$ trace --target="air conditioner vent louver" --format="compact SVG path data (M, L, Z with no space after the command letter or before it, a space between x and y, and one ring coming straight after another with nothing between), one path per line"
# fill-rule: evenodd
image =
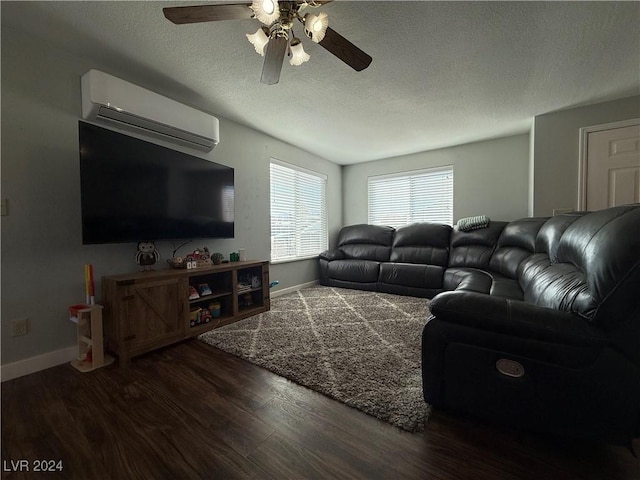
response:
M150 135L175 143L206 151L210 151L219 141L219 123L217 118L188 106L97 70L91 70L82 76L82 103L84 119L111 124L117 127Z
M215 145L211 139L166 125L152 120L146 119L130 113L114 109L103 105L99 110L96 119L117 124L122 124L145 131L151 134L163 137L169 141L173 141L188 146L197 146L205 150L211 150Z

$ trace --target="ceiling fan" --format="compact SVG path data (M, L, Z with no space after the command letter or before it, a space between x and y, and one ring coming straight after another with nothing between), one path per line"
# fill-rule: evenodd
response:
M303 29L306 36L323 47L355 70L360 71L368 67L372 60L371 57L328 26L328 17L325 13L313 14L304 12L308 7L317 8L332 0L305 0L289 1L267 0L253 0L253 3L242 3L171 7L162 8L166 18L176 24L184 24L215 21L257 18L263 25L255 33L246 35L247 39L252 43L257 53L264 56L261 82L269 85L278 83L285 53L290 56L289 62L293 65L299 65L309 60L310 56L304 51L301 41L294 35L293 25L296 20L303 24Z

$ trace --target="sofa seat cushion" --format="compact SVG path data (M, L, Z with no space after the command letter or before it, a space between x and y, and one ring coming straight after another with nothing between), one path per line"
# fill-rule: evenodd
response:
M346 259L344 260L336 260L328 263L328 276L333 279L352 282L362 282L364 283L377 282L379 277L380 263L375 261L354 259Z
M449 268L445 271L443 283L444 290L461 290L489 294L491 289L492 281L491 275L485 271L474 268L462 268Z
M490 295L498 297L502 297L515 300L524 300L524 294L518 281L504 276L500 274L492 272L493 283L490 291Z
M388 284L398 285L429 289L438 289L442 288L442 282L444 267L433 265L429 265L405 263L382 263L380 266L380 282Z
M494 296L518 300L523 300L524 294L517 280L510 279L499 273L472 268L450 268L445 271L443 284L444 290L454 290L469 291L487 294Z

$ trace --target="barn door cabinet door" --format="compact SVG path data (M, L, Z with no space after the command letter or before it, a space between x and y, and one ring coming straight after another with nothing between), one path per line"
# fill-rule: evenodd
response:
M120 365L126 365L131 357L176 342L184 337L184 319L187 315L188 282L186 278L178 277L154 278L115 278L103 277L103 284L106 312L106 331L108 348L119 356Z
M129 342L128 348L133 355L144 352L163 344L169 344L183 336L185 311L185 303L183 299L187 298L186 280L181 278L173 278L141 283L135 283L126 287L127 314L126 318L130 320L126 325L125 339Z

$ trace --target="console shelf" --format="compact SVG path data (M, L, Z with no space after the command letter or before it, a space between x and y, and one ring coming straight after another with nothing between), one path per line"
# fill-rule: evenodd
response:
M200 298L190 300L190 304L192 305L208 301L206 300L211 300L222 297L227 296L233 295L233 292L228 292L224 291L222 292L213 292L212 294L208 295L201 296Z
M265 261L243 261L187 270L162 270L103 277L102 281L105 327L108 348L119 356L120 366L127 365L132 357L193 337L210 330L270 310L269 283L269 263ZM213 293L189 300L190 286L198 291L205 283ZM202 319L202 323L192 325L192 318ZM239 284L252 286L238 288Z

